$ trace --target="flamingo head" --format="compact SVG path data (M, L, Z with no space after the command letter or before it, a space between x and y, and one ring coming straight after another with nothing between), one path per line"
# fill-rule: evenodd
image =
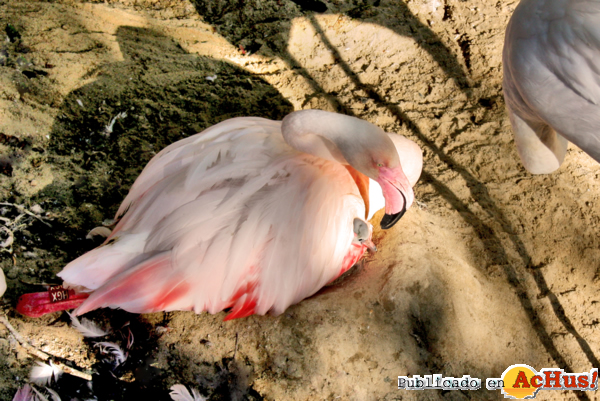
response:
M354 165L361 166L357 169L361 172L378 183L382 190L382 193L385 200L385 214L380 223L382 229L388 229L397 223L414 201L414 193L412 187L414 184L407 176L404 171L400 162L400 158L394 143L388 135L384 135L381 146L375 146L371 145L368 152L362 154L360 161L355 161Z
M389 229L399 220L414 201L414 195L412 187L418 178L422 167L422 153L417 144L399 135L390 136L380 128L366 121L357 118L319 110L299 110L285 117L282 123L282 134L289 145L298 150L344 164L348 164L359 172L375 181L380 185L385 202L385 215L381 222L381 229ZM401 157L406 169L400 163Z
M373 228L371 224L364 220L359 218L355 218L353 222L353 229L354 235L352 243L353 245L364 246L368 248L372 252L376 252L377 248L371 239L373 230Z
M391 167L386 167L385 164L378 164L378 177L376 180L381 187L383 195L385 199L385 214L380 223L382 229L388 229L397 223L414 201L414 193L409 181L403 171L401 166Z

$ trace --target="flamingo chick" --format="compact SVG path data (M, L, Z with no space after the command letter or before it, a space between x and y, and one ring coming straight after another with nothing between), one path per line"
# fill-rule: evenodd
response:
M65 304L48 302L48 293L27 294L22 296L17 309L24 314L35 316L81 304L73 313L79 315L100 307L118 308L137 313L179 310L216 313L231 308L228 319L268 313L280 314L288 307L313 294L346 271L359 260L367 248L376 249L371 240L372 226L363 219L369 217L369 205L375 210L386 207L381 226L389 229L415 200L412 188L421 173L422 153L418 145L402 136L387 134L377 127L357 118L316 110L293 112L281 121L250 117L233 118L167 147L151 160L134 183L117 213L118 223L104 244L68 264L59 274L66 286L79 293Z
M521 159L526 169L535 174L551 173L560 166L566 153L568 141L574 143L600 163L600 0L521 0L507 26L503 54L503 89L508 112L515 136L515 142Z

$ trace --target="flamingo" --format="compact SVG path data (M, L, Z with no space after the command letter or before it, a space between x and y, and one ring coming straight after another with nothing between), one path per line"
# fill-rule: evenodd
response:
M66 301L49 303L48 293L24 294L16 310L26 315L34 316L78 306L73 315L80 315L101 307L119 308L136 313L179 310L207 311L213 314L231 308L226 320L256 314L280 314L290 306L313 294L354 265L368 248L377 250L371 239L372 227L366 220L377 210L386 207L381 226L386 229L394 225L415 200L412 188L422 171L422 151L416 143L400 135L386 133L378 127L358 118L317 110L303 110L289 114L281 122L252 117L233 118L215 125L200 133L172 144L157 154L148 164L134 183L116 215L117 224L104 244L71 262L58 274L73 296Z
M521 159L526 169L535 174L551 173L560 166L564 159L569 141L575 144L597 161L600 161L600 0L521 0L507 26L503 54L503 88L506 105L515 136L515 142Z

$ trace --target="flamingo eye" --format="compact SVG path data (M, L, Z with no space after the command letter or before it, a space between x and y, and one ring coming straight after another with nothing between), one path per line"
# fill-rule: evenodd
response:
M377 163L378 168L379 167L383 167L383 163Z

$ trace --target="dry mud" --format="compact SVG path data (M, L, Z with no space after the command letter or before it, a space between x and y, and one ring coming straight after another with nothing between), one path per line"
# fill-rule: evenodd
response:
M532 176L519 163L502 97L501 55L504 29L517 1L473 0L345 1L287 0L206 1L130 0L97 2L0 0L0 27L10 24L22 38L0 44L0 201L42 210L51 227L28 215L16 227L12 253L1 252L1 266L9 281L2 305L13 325L37 347L83 370L94 369L93 393L100 399L167 399L168 388L177 382L195 387L215 400L326 400L501 399L499 391L399 391L396 376L439 373L445 376L499 377L510 364L521 363L580 372L599 366L600 166L577 148L570 147L564 165L553 175ZM137 316L113 310L92 312L88 317L114 330L109 339L122 343L131 330L136 338L127 363L112 377L90 341L84 341L61 314L30 320L13 311L20 293L43 290L35 284L53 282L62 265L98 244L84 238L89 230L112 217L143 165L162 147L230 117L251 115L279 119L293 109L318 108L354 115L418 141L425 153L424 172L415 190L418 202L392 230L374 232L379 253L370 255L335 284L277 317L266 316L223 322L223 316L180 312ZM0 324L0 399L8 400L25 381L35 359L15 344ZM63 399L90 397L86 384L65 376L57 385ZM596 393L540 392L536 399L597 399ZM21 213L15 206L1 205L0 214L11 221Z

